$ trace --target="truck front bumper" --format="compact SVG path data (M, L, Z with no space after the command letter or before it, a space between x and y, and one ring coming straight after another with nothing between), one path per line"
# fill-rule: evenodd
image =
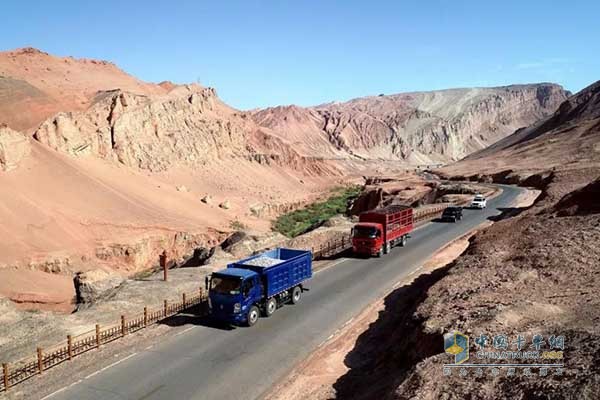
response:
M219 312L215 309L211 309L210 312L211 317L217 320L235 325L240 325L246 322L247 317L245 313L229 313Z
M378 254L380 250L369 247L360 247L354 246L352 251L356 254L374 256Z

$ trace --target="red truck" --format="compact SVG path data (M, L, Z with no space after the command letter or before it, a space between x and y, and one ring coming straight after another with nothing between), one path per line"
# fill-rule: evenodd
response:
M352 229L352 240L353 250L356 254L375 255L379 257L383 254L389 253L392 247L398 244L405 246L409 234L413 229L413 209L407 206L395 205L391 205L386 207L370 211L364 212L359 215L359 221Z

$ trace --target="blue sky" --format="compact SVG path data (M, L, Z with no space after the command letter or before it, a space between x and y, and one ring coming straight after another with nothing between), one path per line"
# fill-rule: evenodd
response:
M25 1L3 0L1 9L0 46L2 50L31 46L58 55L110 60L128 72L146 81L170 80L180 83L195 81L216 88L220 96L231 105L243 109L283 104L310 105L368 95L455 87L486 86L547 81L560 83L571 91L577 91L600 78L600 4L597 0L561 2L532 0L474 1L447 0L429 1L344 1L312 0L280 1L176 1L133 0L127 1Z

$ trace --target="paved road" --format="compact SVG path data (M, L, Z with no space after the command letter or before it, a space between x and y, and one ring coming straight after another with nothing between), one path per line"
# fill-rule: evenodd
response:
M198 325L183 334L169 338L163 342L52 396L51 399L89 400L224 399L253 399L259 397L336 330L365 307L383 296L401 279L423 263L436 250L480 224L489 216L499 214L497 208L509 206L521 189L505 186L503 193L489 202L486 210L464 210L465 218L457 224L431 223L414 232L406 247L393 249L391 254L378 259L350 259L323 270L314 276L300 304L285 306L268 319L262 319L252 328L240 328L225 330Z

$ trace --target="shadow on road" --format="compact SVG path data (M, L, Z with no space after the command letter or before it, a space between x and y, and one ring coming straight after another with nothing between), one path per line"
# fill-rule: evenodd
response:
M159 322L159 324L175 327L187 325L203 326L209 328L228 331L236 329L236 327L222 323L211 318L207 313L206 306L196 306L186 310L186 312L174 315Z
M336 260L342 258L354 257L353 253L352 248L349 248L339 253L330 255L325 257L320 257L319 260Z
M334 385L337 399L367 399L388 398L418 362L433 355L443 352L443 340L441 334L424 333L422 325L423 321L415 317L415 312L426 298L428 289L447 275L452 263L450 265L418 278L413 283L395 290L384 299L385 310L379 312L379 316L357 340L353 349L345 356L344 363L349 369L346 374L339 378Z
M514 217L518 215L528 208L526 207L498 207L497 210L501 212L499 213L501 214L488 217L487 219L491 221L496 222L509 218Z

